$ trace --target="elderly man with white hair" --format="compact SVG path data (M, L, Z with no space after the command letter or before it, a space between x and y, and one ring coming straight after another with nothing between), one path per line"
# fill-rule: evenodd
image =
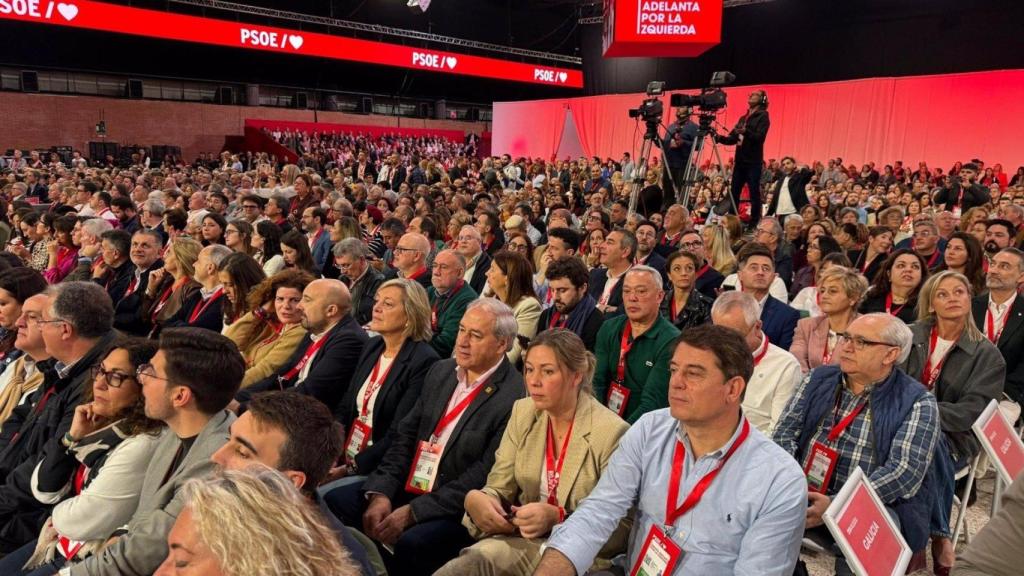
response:
M939 436L939 415L936 399L924 386L898 368L911 354L913 333L901 320L885 313L871 313L856 318L840 336L838 347L839 364L815 368L798 387L774 431L773 440L797 459L807 475L809 489L806 527L808 537L831 541L831 537L822 524L822 514L856 467L863 469L870 483L899 525L901 532L915 554L908 573L924 566L923 551L929 539L929 521L935 488L927 475ZM852 574L844 559L840 554L836 562L836 574Z

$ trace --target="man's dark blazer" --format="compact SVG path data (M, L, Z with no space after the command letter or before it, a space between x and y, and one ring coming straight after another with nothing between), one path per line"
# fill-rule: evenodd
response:
M101 277L93 278L93 281L105 289L115 305L122 299L127 288L135 272L135 266L130 260L126 260L119 268L112 268L108 266L106 271Z
M1024 362L1021 361L1024 356L1024 296L1017 294L1011 306L1004 327L996 344L1006 363L1006 378L1004 392L1017 402L1024 404ZM972 299L972 309L975 322L981 331L987 335L986 320L989 298L988 294Z
M471 288L478 294L482 294L483 287L486 283L486 274L490 267L492 262L492 257L485 251L481 251L481 253L469 283Z
M717 298L717 292L724 280L724 276L717 270L709 266L704 274L696 278L694 284L694 288L709 298L713 300Z
M591 269L589 280L589 293L596 301L600 302L601 297L608 279L607 274L607 269L603 267ZM605 314L605 319L620 315L624 313L623 306L622 290L624 277L620 277L610 294L606 305L617 309L613 312L609 312Z
M297 382L298 375L286 380L282 380L284 374L290 371L302 358L312 343L311 335L307 334L285 364L271 375L239 391L234 398L242 403L248 402L254 393L271 390L281 390L292 389L297 392L312 396L324 403L337 418L341 401L358 366L358 360L368 340L368 336L349 313L327 332L326 341L311 360L307 377L301 382Z
M175 314L164 323L163 328L184 327L192 327L205 328L219 333L223 327L223 305L228 302L226 295L222 295L208 305L198 316L193 323L189 321L192 313L202 302L202 293L198 289L184 302L182 307Z
M152 265L141 273L138 285L131 294L125 296L115 304L113 326L120 331L137 336L145 336L152 330L148 311L143 309L142 304L143 298L147 289L150 273L164 265L163 260L157 259Z
M800 317L799 311L769 295L761 312L762 328L771 343L781 348L788 350L792 343L796 327Z
M413 496L404 490L419 442L428 441L444 412L457 384L455 359L446 359L435 363L427 373L420 398L410 413L400 421L393 434L392 444L378 467L368 478L362 487L363 492L378 492L388 497L394 502L410 502L414 519L419 523L442 518L459 521L465 512L464 499L469 490L483 488L492 465L514 402L525 396L523 379L505 357L489 380L483 384L485 388L471 403L456 424L442 454L433 490L427 494Z
M412 411L420 396L425 376L431 366L440 359L429 342L418 342L407 339L392 362L374 404L371 423L373 443L356 456L355 460L359 474L366 475L376 469L391 443L394 428L401 419ZM358 392L371 374L376 363L385 349L383 337L377 336L369 339L359 359L350 384L342 399L339 412L339 420L344 426L347 434L362 409L363 399Z
M652 251L644 264L645 265L655 269L661 274L663 281L663 286L665 290L669 290L670 286L667 270L667 257L663 256L656 251Z
M798 212L810 202L805 191L806 186L814 175L814 172L808 168L805 168L788 175L789 179L787 188L789 192L793 205ZM781 186L787 175L782 173L772 184L770 189L774 191L772 199L767 212L769 216L775 215L778 205L781 190Z
M576 333L578 334L588 350L595 350L597 335L604 320L604 316L600 310L595 309L587 320L582 329L581 333ZM549 328L552 315L555 311L554 305L543 310L539 318L536 332L539 333Z

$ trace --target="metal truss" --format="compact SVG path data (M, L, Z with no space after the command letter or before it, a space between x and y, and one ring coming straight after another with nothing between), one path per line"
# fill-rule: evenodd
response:
M553 53L530 50L456 38L434 34L379 25L342 20L328 17L304 14L289 11L245 5L221 0L168 0L169 2L203 8L227 11L331 27L448 45L548 61L581 66L583 58Z

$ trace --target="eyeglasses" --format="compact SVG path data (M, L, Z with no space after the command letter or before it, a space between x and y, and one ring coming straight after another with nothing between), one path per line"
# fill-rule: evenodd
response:
M866 339L860 336L852 336L845 332L837 334L838 338L842 341L850 342L856 351L862 351L869 346L880 346L895 347L899 345L887 342L879 341L874 341Z
M406 247L396 246L393 250L394 253L397 254L405 252L416 252L418 251L414 248L410 248Z
M766 229L758 228L755 233L763 234L767 234L772 236L776 236L775 232Z
M259 207L256 205L242 205L243 210L257 210Z
M46 324L64 323L67 321L62 319L57 319L45 320L38 316L31 315L26 318L26 321L35 324L37 327Z
M703 245L703 241L693 241L689 242L684 242L680 244L680 247L687 249L699 248Z
M131 374L126 374L119 372L103 370L102 365L97 365L91 368L91 378L96 381L101 375L108 385L113 388L120 388L126 380L137 381L136 376Z
M525 252L527 249L527 245L519 243L510 243L509 246L510 249L516 251L520 251Z
M165 381L169 383L172 381L167 378L163 378L156 375L154 366L150 363L145 363L138 366L136 370L136 377L141 385L143 379L156 379Z

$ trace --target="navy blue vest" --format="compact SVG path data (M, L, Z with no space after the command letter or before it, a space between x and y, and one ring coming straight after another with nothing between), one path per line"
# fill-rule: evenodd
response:
M908 376L901 369L894 369L888 378L873 389L868 400L868 411L864 413L870 415L870 433L874 443L873 463L876 467L887 461L895 434L908 417L915 403L928 392L920 383ZM829 365L814 369L807 385L807 410L800 436L797 460L803 462L812 437L830 410L834 408L838 387L842 385L842 374L839 366ZM921 550L927 545L929 538L929 519L934 498L933 489L935 485L934 466L929 465L922 485L913 497L884 503L892 509L899 519L902 533L913 551ZM874 470L864 470L865 474L870 475Z

